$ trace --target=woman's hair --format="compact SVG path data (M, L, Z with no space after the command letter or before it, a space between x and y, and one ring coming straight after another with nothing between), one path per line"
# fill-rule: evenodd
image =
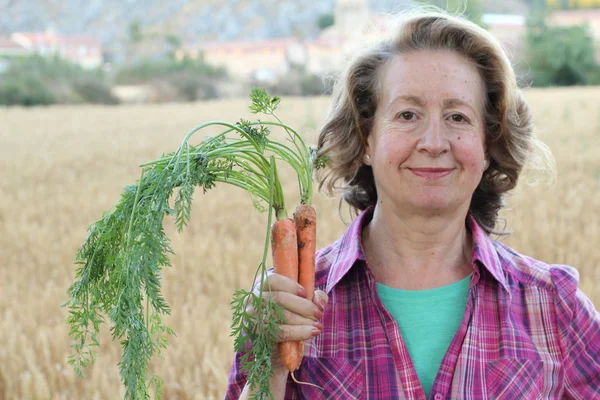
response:
M319 188L331 195L336 191L341 192L341 199L347 202L357 213L377 203L377 193L371 167L362 163L368 136L372 128L382 86L380 82L384 65L395 55L424 50L452 51L461 55L475 64L484 82L484 110L485 140L489 165L473 195L469 212L487 233L501 233L494 231L499 211L503 206L503 194L515 187L528 155L535 145L531 114L527 103L517 85L514 71L506 54L497 40L484 29L469 21L440 12L419 12L401 19L394 35L354 58L348 65L334 86L332 104L318 139L318 156L326 156L327 162L326 167L316 172Z

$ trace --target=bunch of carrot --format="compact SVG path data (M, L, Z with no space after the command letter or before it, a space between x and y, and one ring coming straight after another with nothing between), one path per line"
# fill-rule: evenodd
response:
M110 319L113 339L120 340L123 347L123 358L119 365L121 377L126 387L125 398L138 400L149 398L150 387L155 386L156 397L160 397L162 380L149 369L149 360L167 346L167 335L174 333L161 322L160 314L169 314L170 310L160 291L160 271L171 264L168 255L173 253L163 227L163 218L167 215L175 216L178 231L182 231L190 219L193 193L198 186L205 192L221 182L233 185L249 193L257 210L269 212L263 257L255 277L260 276L261 292L258 296L250 291L238 290L233 297L232 333L235 350L242 352L251 344L251 350L242 357L242 370L247 370L250 387L259 386L255 399L269 397L269 378L272 372L270 357L278 328L283 316L283 308L271 299L263 302L262 291L270 237L275 271L299 282L305 289L309 300L313 298L315 274L316 214L312 206L312 171L324 164L298 133L280 121L274 113L281 99L267 95L262 89L252 89L250 112L266 114L276 121L241 121L235 124L219 121L210 121L197 126L188 133L177 151L140 165L142 171L138 183L127 187L116 205L88 228L89 235L77 253L76 262L81 265L76 274L76 280L69 289L70 299L64 305L69 307L69 322L75 353L68 359L78 374L96 358L95 350L99 345L99 327L107 314ZM276 169L276 161L283 162L293 168L298 178L301 205L297 208L293 218L287 217L282 187ZM285 366L293 374L302 361L304 343L280 343L281 355ZM225 130L195 146L188 143L191 137L208 126L221 126ZM277 142L269 138L270 128L282 128L287 134L287 143ZM245 310L249 302L258 315L252 319ZM177 194L172 207L169 200L176 190ZM271 225L273 212L277 220Z
M292 218L280 219L273 224L271 230L271 243L274 268L276 273L283 275L298 282L305 290L306 298L312 301L314 292L315 276L316 224L316 213L313 207L302 203L296 209ZM279 343L279 350L284 365L291 372L294 379L293 373L298 369L301 363L304 351L304 342L300 341Z

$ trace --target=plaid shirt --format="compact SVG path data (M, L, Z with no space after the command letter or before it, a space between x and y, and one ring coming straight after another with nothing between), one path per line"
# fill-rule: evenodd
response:
M470 216L467 220L473 239L473 271L466 310L460 326L441 364L431 391L430 399L600 399L600 316L589 299L578 289L578 273L574 268L561 265L548 265L517 253L506 245L490 239ZM324 329L321 335L306 342L303 361L295 375L298 380L322 386L324 390L305 385L297 385L288 377L285 399L426 399L398 326L377 295L376 282L367 265L361 246L361 228L371 217L372 209L364 212L352 223L340 239L317 253L316 279L315 287L328 293L329 299L322 321ZM235 354L225 399L238 399L245 384L245 375L240 371L239 354Z

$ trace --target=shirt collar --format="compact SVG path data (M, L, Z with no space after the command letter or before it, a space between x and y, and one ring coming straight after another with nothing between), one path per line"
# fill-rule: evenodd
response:
M356 260L366 260L361 245L362 228L371 220L374 208L370 207L360 213L360 215L352 222L338 242L338 254L329 271L326 287L326 293L329 293L355 264ZM467 223L472 234L473 244L473 252L472 257L474 270L475 269L477 260L508 292L509 289L504 272L493 242L470 214L467 217Z
M362 212L350 225L346 230L338 242L338 253L336 258L331 266L328 277L326 287L326 293L328 294L346 274L350 270L357 260L365 260L361 245L362 228L371 220L373 212L373 207L369 207Z
M473 248L472 259L474 268L477 261L499 282L506 291L509 291L509 287L503 266L500 260L495 246L493 240L489 238L485 231L479 225L470 213L467 217L467 222L472 235L473 243Z

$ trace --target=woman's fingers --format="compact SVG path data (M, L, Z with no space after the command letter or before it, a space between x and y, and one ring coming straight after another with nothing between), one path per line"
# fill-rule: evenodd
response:
M306 318L300 315L295 313L288 310L284 310L283 315L284 315L283 324L290 325L302 325L311 326L319 319L313 318Z
M324 311L328 302L328 295L323 291L319 290L315 290L313 298L313 303L323 311Z
M280 326L281 330L277 338L278 342L301 341L305 341L319 335L323 329L323 325L319 322L314 322L310 325L289 325L285 324Z
M282 291L292 293L297 295L301 297L305 297L305 292L303 287L292 279L282 275L275 273L273 273L268 275L263 284L262 290L265 292L269 291L269 287L272 292L275 291Z
M287 292L277 291L270 294L272 300L283 307L284 309L308 319L317 320L322 318L323 312L312 302L306 299ZM268 293L264 296L269 297Z
M268 284L264 282L262 297L267 301L270 299L284 308L283 315L284 319L281 326L282 329L283 341L296 340L306 340L317 335L323 327L320 321L322 317L328 301L328 297L326 293L320 290L315 290L312 301L308 300L302 296L302 288L298 283L284 276L274 273L267 276ZM249 305L246 311L252 316L256 316L255 310ZM257 296L260 293L259 288L255 288L254 292ZM269 284L272 292L267 290Z
M306 299L287 292L275 292L269 293L263 293L263 298L266 302L270 299L279 305L284 308L284 322L294 325L307 324L322 318L323 312L316 304ZM254 317L257 315L255 310L252 306L252 304L248 304L246 308L247 313Z

